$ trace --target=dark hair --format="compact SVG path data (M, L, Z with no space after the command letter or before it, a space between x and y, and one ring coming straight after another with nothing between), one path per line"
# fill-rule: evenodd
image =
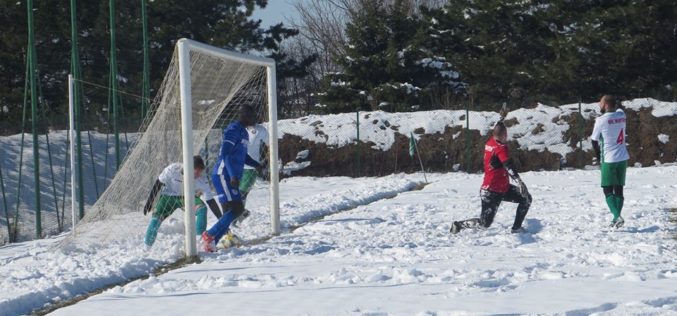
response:
M256 113L253 107L249 105L241 105L239 109L239 112L246 115L255 115Z
M201 156L197 155L194 157L193 164L194 162L194 169L198 169L205 170L206 168L205 164Z
M501 120L494 125L493 131L493 135L495 136L507 131L507 127L505 125Z

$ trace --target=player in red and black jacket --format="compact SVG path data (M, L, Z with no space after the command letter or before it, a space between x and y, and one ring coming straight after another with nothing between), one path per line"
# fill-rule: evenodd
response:
M499 206L502 201L518 203L517 209L513 226L511 231L514 233L520 233L525 231L521 226L529 209L532 199L525 186L515 169L509 155L509 150L507 144L507 129L503 122L499 122L494 126L493 134L486 143L484 154L484 180L482 184L480 192L482 207L480 218L474 218L466 220L453 222L450 232L455 234L464 228L481 227L488 228L492 223ZM510 185L509 177L513 178L520 186Z

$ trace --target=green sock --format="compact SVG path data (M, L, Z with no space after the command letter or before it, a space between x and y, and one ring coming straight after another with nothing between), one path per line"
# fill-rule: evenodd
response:
M620 216L623 207L624 201L624 197L622 196L613 195L615 196L616 208L618 211L618 216Z
M616 220L620 214L620 213L617 207L616 196L612 194L606 197L606 201L611 213L613 214L613 220Z

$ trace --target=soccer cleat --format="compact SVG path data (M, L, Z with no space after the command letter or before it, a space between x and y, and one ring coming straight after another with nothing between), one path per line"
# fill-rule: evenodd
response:
M214 241L214 237L210 235L207 231L202 232L201 248L206 252L211 252L209 253L216 251L216 249Z
M612 222L609 227L614 228L621 228L624 224L624 220L620 215L619 217L612 221Z
M455 234L456 234L460 232L462 228L462 224L460 222L456 221L454 221L451 226L450 231L450 233Z
M516 234L527 233L527 230L525 228L521 227L517 228L513 228L511 229L511 233Z

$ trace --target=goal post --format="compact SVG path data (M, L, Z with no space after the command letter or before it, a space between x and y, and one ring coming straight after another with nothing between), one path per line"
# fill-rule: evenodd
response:
M264 234L276 235L280 234L276 65L273 59L230 51L188 39L179 39L176 45L165 75L138 133L134 134L125 158L107 188L87 210L68 238L59 243L59 247L80 249L105 245L125 248L131 245L143 245L144 241L156 248L161 239L163 251L173 249L190 258L197 254L197 239L194 196L195 192L193 156L200 153L206 163L205 176L209 177L212 165L218 156L224 128L237 118L238 108L244 105L253 107L257 115L257 122L268 128L268 180L257 184L247 200L248 208L261 224L248 230L257 238ZM183 193L183 215L172 215L177 211L148 209L149 193L163 169L173 163L183 163L182 183L176 183ZM160 230L160 223L170 218L183 223L177 227L167 224ZM265 223L270 219L270 231ZM183 244L184 251L177 249ZM177 193L167 192L170 196ZM143 255L155 255L147 252Z
M182 143L184 174L184 197L194 196L193 159L194 154L193 150L192 115L192 94L191 51L198 51L203 54L210 55L218 58L262 66L266 68L266 77L269 127L268 131L269 137L270 206L271 226L271 234L276 235L280 233L279 209L279 181L278 166L277 115L276 65L273 59L242 54L226 50L188 39L182 38L177 43L178 54L181 113ZM194 201L190 198L185 198L184 222L185 226L185 252L187 257L195 256L197 252L195 233L195 220Z

